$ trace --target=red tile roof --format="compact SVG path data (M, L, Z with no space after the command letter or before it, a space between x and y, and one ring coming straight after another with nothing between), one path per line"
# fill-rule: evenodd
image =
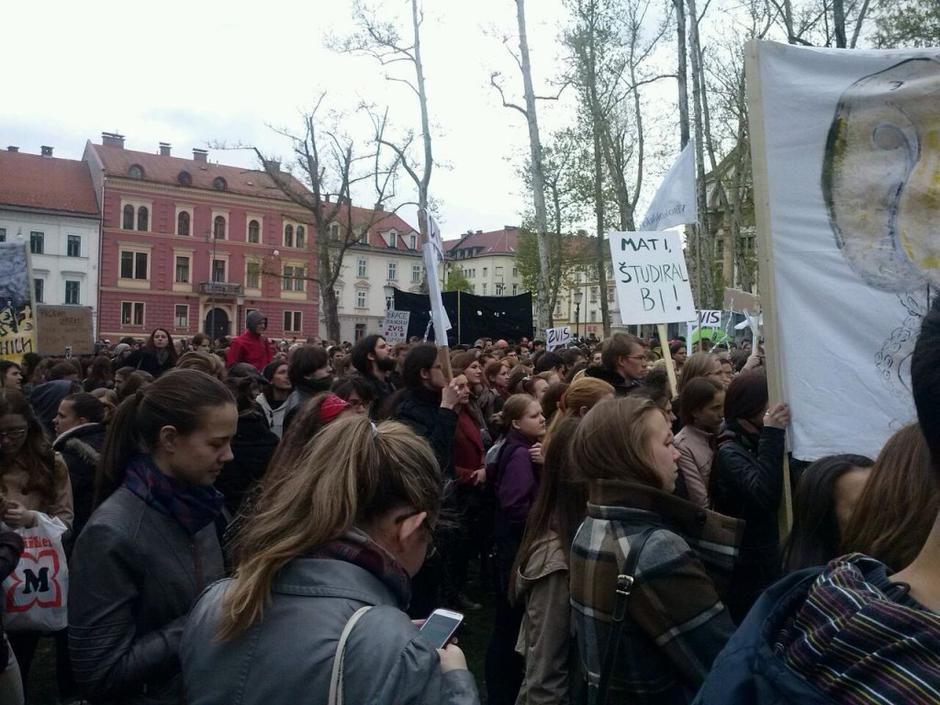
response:
M449 240L444 242L445 252L454 253L458 250L481 248L481 251L476 256L500 254L516 254L519 229L513 226L506 226L502 230L486 232L476 232L467 234L456 240Z
M0 206L15 206L82 215L98 216L98 206L89 170L83 161L41 156L19 152L1 151L0 156Z

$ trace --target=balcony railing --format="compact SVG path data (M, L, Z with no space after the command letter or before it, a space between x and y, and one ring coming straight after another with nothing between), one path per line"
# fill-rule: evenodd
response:
M208 281L199 283L199 292L207 295L227 297L240 297L243 293L243 289L241 283L221 282Z

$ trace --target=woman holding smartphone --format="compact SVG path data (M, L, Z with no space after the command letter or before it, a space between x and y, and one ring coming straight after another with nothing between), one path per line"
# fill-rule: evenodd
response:
M451 643L442 649L413 623L404 611L410 599L411 580L425 561L441 502L441 474L430 445L401 423L384 422L376 426L362 415L338 419L317 434L305 454L274 481L263 483L258 508L237 541L239 561L233 579L221 581L206 591L191 612L182 640L181 654L188 705L240 702L247 705L275 702L419 703L478 704L476 688L461 650ZM264 677L241 677L250 670Z

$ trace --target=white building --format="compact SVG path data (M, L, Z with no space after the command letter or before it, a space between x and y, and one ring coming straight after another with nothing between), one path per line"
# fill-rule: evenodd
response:
M55 158L51 147L42 146L42 155L21 153L14 146L0 152L0 241L29 243L36 302L50 304L66 304L96 307L99 275L100 220L96 197L87 166L83 161Z
M456 240L449 240L444 243L449 265L459 267L471 286L471 293L483 296L511 296L526 293L516 263L519 229L514 226L505 226L502 230L486 232L480 231L471 231Z

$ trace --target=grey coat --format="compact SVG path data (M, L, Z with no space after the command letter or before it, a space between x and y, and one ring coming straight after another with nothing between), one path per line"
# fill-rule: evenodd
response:
M188 705L294 705L327 702L332 665L337 642L346 623L356 610L367 605L375 606L358 621L347 641L344 664L344 702L359 705L376 703L474 705L479 702L473 677L466 669L441 673L438 653L401 610L391 590L365 569L343 560L300 558L291 561L274 581L270 603L265 606L263 618L231 641L220 642L216 635L223 596L232 582L226 579L210 587L193 608L182 639L181 656Z
M75 680L91 702L127 705L177 705L182 699L178 651L186 614L204 587L224 575L221 551L214 526L209 524L192 537L172 518L150 507L129 490L121 486L94 513L77 541L72 557L69 603L69 648Z

